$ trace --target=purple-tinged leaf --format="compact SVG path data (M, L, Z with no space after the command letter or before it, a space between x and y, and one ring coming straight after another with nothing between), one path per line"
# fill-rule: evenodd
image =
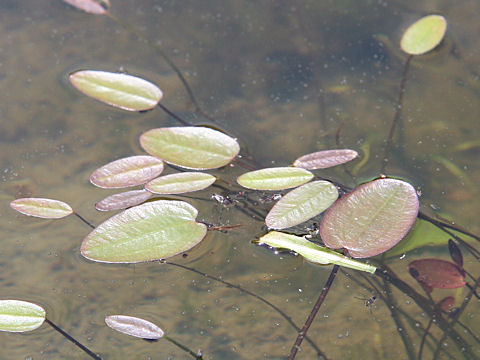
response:
M426 289L430 291L435 288L450 289L462 287L466 285L464 271L455 264L451 262L434 258L428 258L426 259L416 260L409 263L408 268L410 274Z
M347 250L350 256L357 258L371 257L382 253L396 245L408 232L415 222L418 213L419 202L416 190L408 183L400 180L388 179L380 179L361 185L348 194L343 196L332 205L323 216L320 226L321 237L326 246L334 249L343 248Z
M65 217L73 213L72 208L67 204L61 201L43 198L21 198L15 200L10 203L11 208L25 215L30 216L48 219L57 219Z
M358 157L358 153L356 151L348 149L340 149L336 150L326 150L304 155L295 160L293 166L309 170L322 169L331 167L345 163L350 161Z
M447 296L438 302L437 305L441 310L447 312L451 311L455 303L455 298L452 296Z
M141 155L137 156L133 156L116 160L94 171L90 177L90 182L95 185L102 188L119 188L135 186L143 184L160 175L164 168L163 161L154 157L146 155Z
M95 208L100 211L111 211L124 209L141 204L149 199L154 195L150 192L143 189L141 190L134 190L112 195L107 197L99 202L95 204Z
M99 15L105 14L110 6L109 0L62 0L65 2L78 9L92 14Z
M132 336L144 339L155 340L162 338L164 334L163 330L153 323L146 320L140 318L122 315L112 315L106 317L105 320L106 324L111 328L119 332Z
M216 181L215 177L209 174L198 172L184 172L164 176L154 179L145 185L145 189L156 194L179 194L201 190L207 188Z
M461 251L457 244L451 239L449 239L448 244L449 252L452 259L460 268L463 268L463 256Z

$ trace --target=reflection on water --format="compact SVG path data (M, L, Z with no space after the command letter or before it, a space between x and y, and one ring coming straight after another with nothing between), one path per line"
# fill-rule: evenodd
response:
M403 120L388 173L409 179L421 192L423 208L454 220L473 233L480 233L477 217L479 168L478 43L480 4L473 2L412 2L303 1L298 3L239 1L167 1L143 0L129 2L113 1L111 12L128 23L167 52L184 73L203 109L215 119L217 125L238 137L243 148L264 166L287 165L302 154L335 146L359 150L367 161L355 167L356 183L378 176L384 141L390 125L405 57L395 49L401 33L410 23L426 13L442 13L449 22L448 38L437 52L412 61L404 99ZM37 302L47 308L49 318L107 359L146 358L182 359L186 355L167 342L147 343L111 332L104 324L105 315L120 313L146 318L160 325L170 335L194 349L202 349L206 359L283 359L288 353L297 333L284 318L254 298L194 273L161 264L105 265L88 262L79 255L79 244L90 229L73 217L55 221L38 220L15 214L7 205L13 198L33 195L66 201L83 216L97 224L109 216L94 210L94 203L113 192L93 188L88 182L89 174L99 166L123 156L143 153L138 144L138 134L153 127L179 125L158 110L141 114L122 112L82 96L65 81L71 70L89 68L116 71L122 69L158 84L165 93L164 104L190 121L203 124L212 122L193 113L194 109L176 75L155 51L109 18L81 13L58 1L0 1L0 164L1 182L0 227L3 235L0 256L2 298L16 298ZM301 327L327 278L331 267L317 267L289 254L276 255L250 242L264 233L263 224L232 208L213 202L191 200L200 211L199 219L207 222L244 225L240 230L212 233L184 259L174 259L259 294L286 312ZM371 309L354 297L367 298L374 295L370 280L349 272L340 273L308 334L329 358L401 359L407 356L382 290ZM84 358L82 354L44 325L40 330L25 335L1 333L0 359L25 358L45 359ZM400 318L416 352L429 319L407 295L393 289L392 299L408 317ZM446 247L420 250L392 261L391 268L420 293L421 289L406 273L406 263L422 255L449 258ZM460 320L475 333L479 331L474 319L479 306L472 302ZM325 176L352 186L354 182L341 168L322 172ZM454 294L459 307L467 290L433 292L435 299ZM223 178L233 181L244 169L232 168L217 171ZM442 358L463 356L450 339ZM309 343L304 343L298 359L317 358ZM428 337L423 354L428 358L436 350L434 340ZM467 257L465 267L476 275L478 267L473 259ZM470 335L464 335L478 357L480 347ZM208 189L195 195L209 200L214 190ZM431 333L437 342L443 333L435 326Z

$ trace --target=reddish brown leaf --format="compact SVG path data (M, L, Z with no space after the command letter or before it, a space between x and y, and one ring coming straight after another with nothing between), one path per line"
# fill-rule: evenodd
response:
M336 150L326 150L304 155L295 160L293 164L294 166L310 170L321 169L327 168L342 164L354 159L359 155L356 151L348 149L340 149Z
M458 288L466 285L465 279L465 275L462 269L455 264L445 260L430 258L412 261L408 266L408 269L411 275L422 285L428 289L438 288L447 289Z

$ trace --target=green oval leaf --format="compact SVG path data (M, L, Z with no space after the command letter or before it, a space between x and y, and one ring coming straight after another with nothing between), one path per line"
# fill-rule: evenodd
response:
M124 209L141 204L149 199L154 195L150 192L143 189L141 190L134 190L112 195L105 198L99 202L95 204L95 208L100 211L110 211Z
M163 93L157 86L150 82L140 78L122 73L114 73L102 71L88 70L82 70L71 73L69 76L71 83L80 91L86 95L105 103L125 110L134 111L139 111L148 110L154 108L163 97Z
M63 0L63 1L80 10L84 11L88 13L99 15L105 14L110 6L109 0Z
M145 189L156 194L178 194L196 191L204 189L208 187L216 181L215 177L209 174L198 172L185 172L183 173L171 174L154 179L145 185Z
M321 169L327 168L339 165L350 161L358 157L358 153L356 151L348 149L338 149L336 150L326 150L304 155L295 160L293 166L302 168L310 170Z
M164 334L163 330L153 323L143 319L135 317L123 315L113 315L105 317L106 324L111 328L119 332L132 336L140 338L152 340L156 340L162 338Z
M410 26L404 33L400 44L403 51L411 55L420 55L428 52L434 49L443 39L447 28L447 23L445 17L438 15L429 15L420 19Z
M143 155L141 156L133 156L116 160L107 164L100 168L94 171L90 177L90 181L92 184L102 188L120 188L140 185L145 183L161 174L164 168L163 161L155 157Z
M238 153L240 149L239 145L236 140L216 130L204 127L172 127L168 128L159 128L150 130L142 134L140 138L140 142L142 147L147 153L160 158L166 162L171 164L190 169L196 169L200 170L218 168L227 165Z
M33 303L17 300L0 300L0 331L15 332L23 332L35 330L43 324L46 316L45 310L41 307Z
M281 190L296 187L304 184L311 180L314 176L310 171L301 168L289 167L277 167L275 168L269 168L248 172L238 177L237 182L243 187L256 190Z
M362 258L374 256L383 253L398 243L408 232L415 222L418 213L419 203L417 194L413 186L406 182L395 179L379 179L359 186L350 193L342 197L333 204L323 216L320 226L321 237L326 246L333 249L344 248L348 251L349 255L355 258Z
M188 203L181 201L159 200L153 202L149 202L126 210L112 217L101 224L90 233L83 241L81 247L81 252L83 256L93 261L113 263L134 263L164 259L188 250L199 243L205 237L207 229L205 225L195 221L198 211Z
M285 195L275 204L266 217L265 222L268 227L274 229L282 229L297 225L319 214L328 208L338 197L338 191L335 185L327 181L320 180L305 184L291 191Z
M258 241L259 244L266 244L271 247L291 250L303 256L307 260L311 262L323 265L330 264L335 264L354 269L371 273L376 271L375 267L349 258L332 250L318 245L309 241L303 237L298 236L275 231L271 231L263 236Z
M44 198L22 198L14 200L10 204L11 208L25 215L30 216L48 219L57 219L65 217L73 213L73 209L67 204L63 202L56 200Z

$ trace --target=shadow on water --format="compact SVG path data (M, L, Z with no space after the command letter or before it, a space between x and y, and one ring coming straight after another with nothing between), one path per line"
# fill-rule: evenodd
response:
M253 2L223 0L206 2L145 0L128 2L112 1L111 11L164 50L182 70L201 107L216 120L216 125L235 135L246 150L265 166L286 166L302 154L336 146L358 150L362 158L350 166L354 180L339 167L320 174L351 186L378 176L406 56L396 50L401 33L413 21L427 13L442 13L450 23L446 42L435 53L412 61L404 99L403 118L388 172L407 179L421 192L422 211L449 219L478 235L479 128L478 25L479 4L460 0L454 7L440 0L433 9L414 1L379 4L353 1ZM193 349L203 349L204 359L285 359L297 333L282 316L249 295L204 276L163 264L111 265L91 263L79 255L80 243L90 228L70 217L54 222L28 218L14 213L7 204L16 197L37 196L64 200L95 225L110 217L94 210L94 203L114 192L92 188L87 179L95 168L121 157L142 153L137 136L149 128L179 125L162 112L126 113L79 95L66 81L67 74L74 69L124 70L158 84L166 94L162 103L192 123L211 124L211 120L199 116L176 75L151 48L109 18L84 14L58 1L1 2L0 6L0 165L1 183L0 225L2 236L0 285L3 299L17 298L38 303L48 308L49 318L107 359L138 358L184 358L184 354L169 343L150 344L116 334L104 325L104 317L117 312L150 319ZM200 210L199 220L216 224L243 224L242 228L212 233L185 257L173 260L256 293L286 312L301 327L332 269L313 265L285 252L277 255L250 242L265 233L262 223L235 209L210 201L188 200ZM404 359L406 355L395 319L385 302L394 303L398 308L396 315L409 334L415 354L431 317L408 296L377 278L341 270L308 334L330 359ZM1 333L0 359L25 358L45 359L80 358L85 355L70 346L44 326L38 331L22 335ZM388 260L388 266L417 292L423 291L408 273L406 264L420 257L448 257L447 246L423 248ZM480 325L474 320L479 304L473 299L460 319L476 335ZM431 357L443 332L433 326L423 348L424 358ZM435 301L452 294L458 307L469 291L463 289L435 291ZM316 359L316 351L305 341L297 359ZM231 182L245 170L235 167L218 171ZM448 338L443 358L463 356ZM466 334L474 356L480 356L478 338ZM466 256L465 267L478 275L476 259ZM194 195L209 200L214 190L207 189ZM366 307L366 299L376 299Z

